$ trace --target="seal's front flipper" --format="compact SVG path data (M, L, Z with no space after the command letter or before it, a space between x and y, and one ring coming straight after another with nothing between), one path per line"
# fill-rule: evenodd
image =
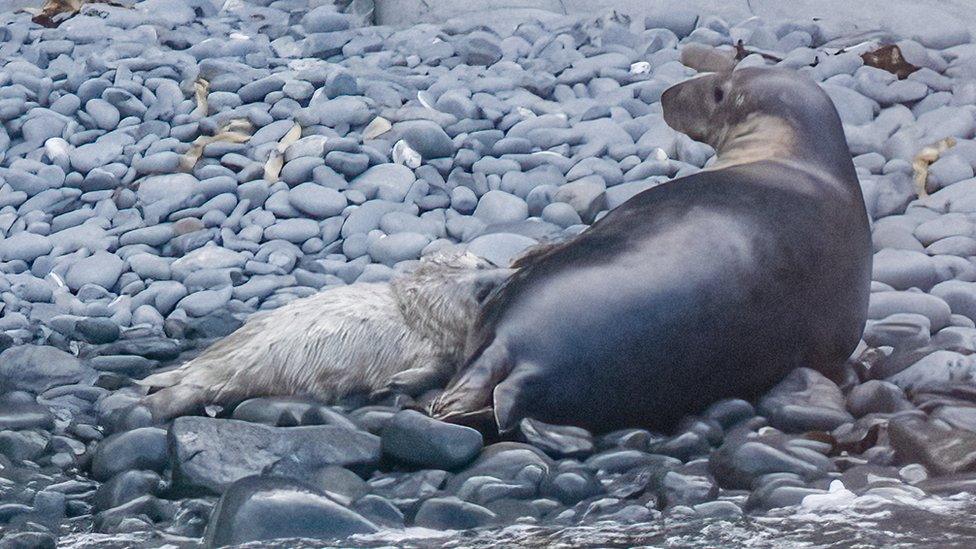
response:
M509 354L505 342L497 338L476 357L450 384L443 394L432 403L429 411L431 416L442 421L467 424L466 418L485 416L489 417L494 387L510 372Z
M494 417L499 434L505 434L514 431L524 417L526 404L531 398L536 377L531 368L524 368L520 366L502 382L496 386L493 393Z

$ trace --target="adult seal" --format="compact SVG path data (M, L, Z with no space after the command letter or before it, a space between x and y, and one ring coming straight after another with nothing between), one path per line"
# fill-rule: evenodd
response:
M827 371L842 365L859 341L866 318L872 259L869 227L863 199L838 114L830 100L817 84L791 70L747 67L736 71L705 75L669 88L661 98L668 125L717 149L717 161L705 170L641 192L576 237L524 260L517 273L486 302L469 343L469 360L429 411L438 419L466 423L492 417L500 432L512 431L522 418L581 426L597 432L632 426L668 431L685 415L698 413L710 403L726 397L756 398L801 365Z

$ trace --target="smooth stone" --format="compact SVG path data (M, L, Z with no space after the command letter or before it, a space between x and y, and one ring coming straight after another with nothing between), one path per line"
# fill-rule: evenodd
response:
M405 166L398 164L381 164L368 169L350 182L350 188L361 191L369 198L376 197L394 202L402 202L416 178L413 172Z
M18 260L31 263L36 259L49 253L52 251L53 246L49 239L43 235L23 231L0 240L0 261L13 261Z
M528 443L542 450L551 457L558 459L568 457L584 457L593 453L594 449L593 436L584 429L572 426L550 425L527 417L520 422L519 431Z
M482 434L472 428L440 422L413 410L405 410L398 413L387 423L382 432L381 439L382 453L387 457L395 461L412 467L451 470L457 470L469 464L477 457L483 446Z
M410 120L412 121L399 122L393 125L393 130L399 137L405 141L426 160L451 156L454 154L454 143L441 127L434 122L427 120Z
M476 460L462 471L452 477L446 488L448 492L456 493L469 478L480 476L490 476L503 481L512 481L518 479L527 482L539 482L553 467L553 461L540 450L526 444L510 442L502 442L485 447Z
M608 208L605 191L606 187L601 176L590 176L567 183L560 187L553 197L553 201L566 203L570 205L587 224L592 223L597 213Z
M169 463L169 457L167 449L167 434L165 430L153 427L144 427L110 436L99 443L92 458L92 475L96 480L105 481L122 472L134 470L147 470L161 473Z
M297 219L286 219L278 221L264 230L264 237L268 240L284 240L299 244L320 234L321 230L317 222L310 219Z
M976 432L944 426L937 422L927 421L914 417L898 417L891 420L888 425L888 435L899 462L904 464L920 463L935 475L946 475L976 471Z
M191 197L198 190L200 182L191 174L177 173L179 174L157 175L147 177L140 182L136 195L143 204L150 204L161 201L166 201L174 203L182 203Z
M342 506L311 486L294 479L277 477L251 476L231 484L220 499L213 512L204 537L207 546L216 547L285 538L344 539L355 534L364 534L376 532L378 527L359 514Z
M86 341L90 343L97 344L110 343L119 339L121 332L119 326L115 322L108 318L86 318L79 321L75 324L75 329L80 336Z
M593 475L583 470L570 470L551 475L545 479L540 489L540 495L549 498L553 498L566 505L573 505L582 501L605 493L603 486Z
M532 246L539 244L536 240L525 236L508 233L493 233L477 237L468 244L467 251L475 255L484 258L497 266L507 267L513 259Z
M709 457L709 470L722 487L733 489L752 489L754 480L764 475L783 472L796 474L805 479L812 480L823 475L826 471L820 467L758 440L743 440L734 438L727 441Z
M90 256L78 260L71 264L66 273L64 279L70 289L76 291L86 284L93 284L111 291L125 268L125 262L114 254L100 251Z
M905 391L918 392L929 389L938 390L951 385L972 380L976 374L976 359L972 356L946 350L938 350L922 358L910 366L886 379Z
M38 429L49 429L53 427L53 418L48 408L45 406L28 402L4 402L0 399L0 431L7 430Z
M868 321L864 331L863 338L867 344L874 347L887 346L902 348L918 348L928 344L930 340L931 324L929 318L920 314L908 313L897 313L880 320Z
M384 236L368 244L367 252L373 260L391 267L402 261L419 258L422 250L429 244L430 240L426 235L410 232L403 232Z
M692 506L714 500L718 496L719 487L712 479L706 476L690 475L681 474L674 471L669 471L662 477L660 494L667 508L679 505Z
M953 314L960 314L972 320L976 321L976 282L972 282L957 280L948 280L935 285L929 293L944 300L950 307Z
M465 530L485 526L489 524L496 518L496 514L485 508L475 504L463 501L456 497L445 497L441 498L432 498L423 502L418 510L414 520L414 526L442 530Z
M897 313L912 313L922 315L929 319L931 330L934 334L949 324L952 312L948 304L939 297L915 291L876 291L871 293L869 303L868 318L875 320L883 319Z
M83 361L72 355L53 347L29 345L21 345L9 348L0 353L0 386L4 391L17 390L28 391L38 394L57 386L77 384L94 377L94 372Z
M847 408L854 417L858 418L875 413L895 413L908 410L913 408L901 388L889 382L878 380L869 380L861 384L853 387L847 397Z
M491 190L484 194L479 201L473 215L488 225L521 221L528 217L528 205L523 199L500 190Z
M887 284L897 290L905 290L915 287L926 291L943 280L939 273L936 265L928 254L909 250L884 249L874 254L872 280Z
M154 471L138 470L128 470L114 476L106 482L98 487L92 502L96 510L101 511L117 507L146 495L157 495L163 486L162 478Z
M851 422L854 418L845 410L845 398L836 384L817 372L808 368L799 368L792 372L761 399L758 408L760 414L768 417L771 425L785 432L830 431L842 424Z

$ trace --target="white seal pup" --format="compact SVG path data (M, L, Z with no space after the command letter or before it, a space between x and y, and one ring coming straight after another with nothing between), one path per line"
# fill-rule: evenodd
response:
M212 345L199 356L175 370L154 374L138 382L143 386L160 389L143 399L156 421L164 421L180 415L198 413L207 405L230 405L251 397L305 395L329 403L353 393L395 390L414 395L446 383L464 360L467 338L482 303L513 271L497 267L469 253L446 253L424 258L414 272L398 276L388 283L362 283L326 290L249 319L241 328Z

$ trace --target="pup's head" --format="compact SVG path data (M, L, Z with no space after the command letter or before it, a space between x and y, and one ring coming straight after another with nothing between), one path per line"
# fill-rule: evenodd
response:
M510 276L515 270L499 268L487 261L467 252L440 252L424 258L413 272L400 276L392 281L393 288L401 307L413 322L427 326L432 334L437 333L464 338L478 316L481 306Z
M486 260L468 252L442 252L433 254L422 259L420 265L409 277L423 283L417 290L421 292L446 293L456 299L461 300L471 305L478 305L488 298L511 274L514 270L500 268Z

